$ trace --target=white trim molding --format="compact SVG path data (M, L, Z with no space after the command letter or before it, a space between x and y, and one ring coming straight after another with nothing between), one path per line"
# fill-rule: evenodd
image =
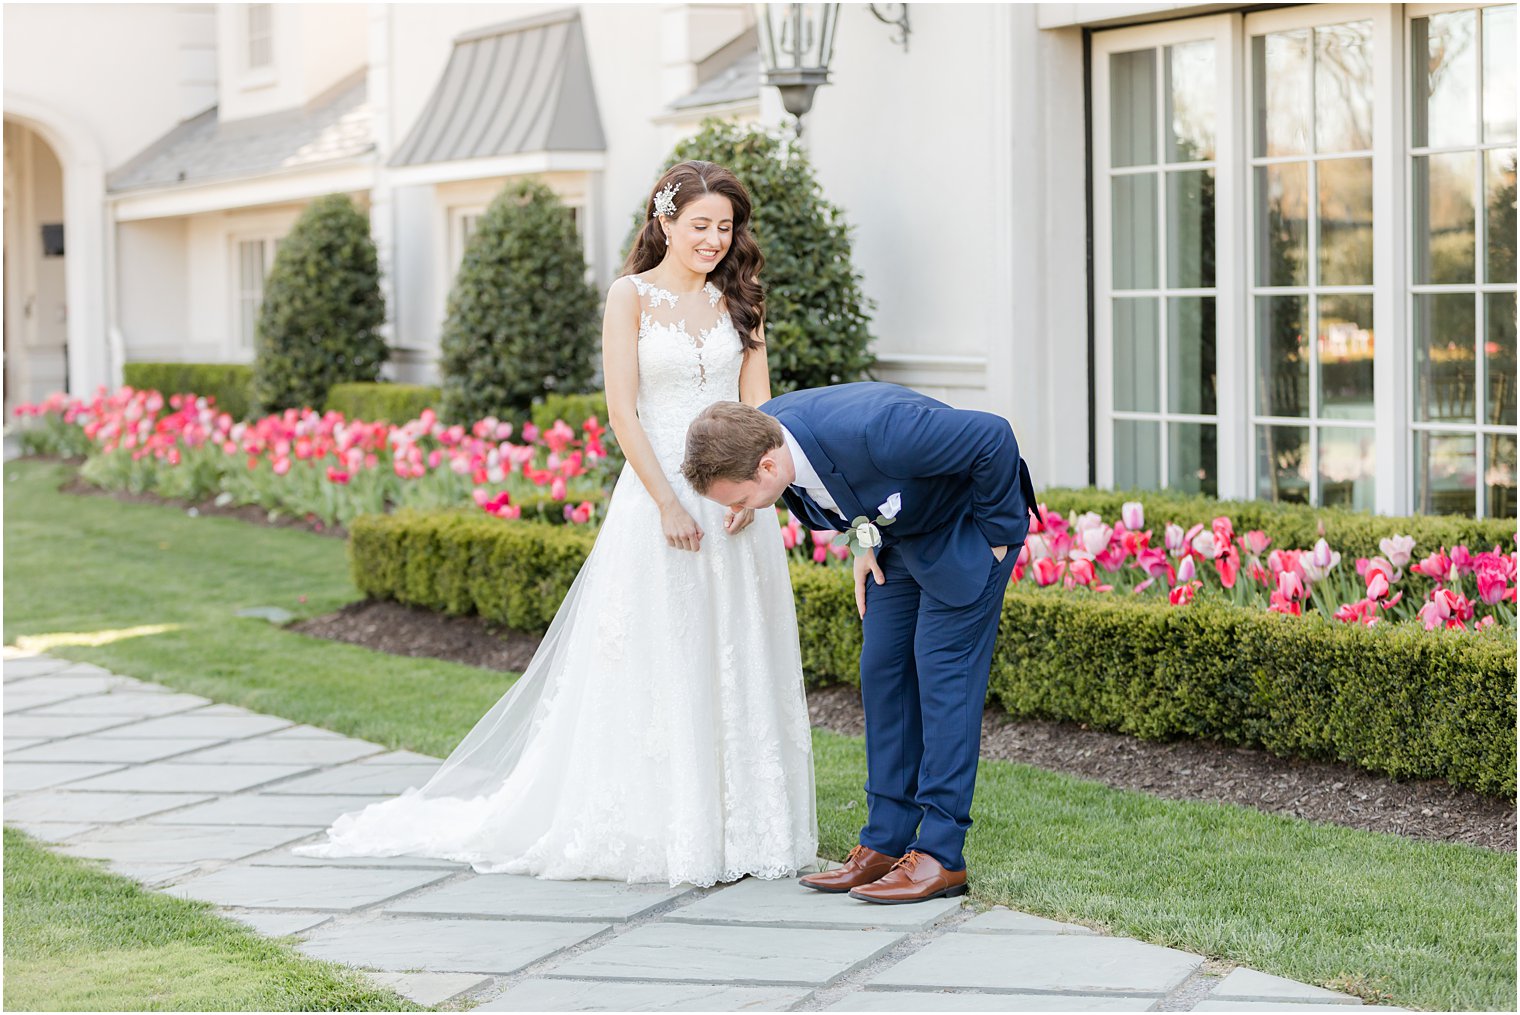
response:
M571 152L549 151L399 167L387 170L387 177L392 186L413 186L445 183L487 178L519 176L554 172L603 171L606 167L606 154L602 152Z
M240 208L308 200L331 193L368 192L375 184L378 170L371 164L351 163L304 172L257 176L233 180L113 194L107 197L113 207L115 221L122 222L189 215Z

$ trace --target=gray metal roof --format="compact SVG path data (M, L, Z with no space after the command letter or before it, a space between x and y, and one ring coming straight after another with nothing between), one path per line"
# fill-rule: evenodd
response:
M698 68L699 85L686 95L670 103L669 108L675 110L685 110L755 99L759 96L761 66L758 45L758 28L751 27L702 61Z
M478 30L456 38L447 67L417 122L389 162L394 167L543 151L602 151L605 146L578 10L571 9Z
M109 175L107 188L113 192L265 174L355 158L374 149L372 114L367 98L365 74L360 71L333 88L306 107L222 123L216 106L180 124Z

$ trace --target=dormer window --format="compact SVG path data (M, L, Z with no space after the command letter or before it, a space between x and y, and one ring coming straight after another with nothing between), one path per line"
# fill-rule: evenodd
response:
M273 33L272 28L273 4L263 3L246 5L245 37L246 41L246 70L255 71L271 68L273 63Z

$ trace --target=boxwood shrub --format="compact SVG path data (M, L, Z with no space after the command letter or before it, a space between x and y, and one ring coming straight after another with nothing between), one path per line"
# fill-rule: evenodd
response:
M250 387L254 368L249 364L188 363L164 362L131 362L123 364L123 384L139 390L156 390L167 398L173 394L193 393L198 396L213 396L217 408L228 413L235 420L247 420L251 409Z
M988 696L1014 715L1072 721L1152 739L1199 737L1265 748L1276 754L1345 761L1399 778L1436 778L1493 795L1515 793L1515 647L1512 633L1427 632L1412 626L1367 629L1316 618L1293 618L1202 601L1182 609L1124 598L1012 586L1006 597ZM350 528L349 552L354 581L365 594L456 614L476 613L512 628L545 631L594 541L594 533L581 527L502 521L478 513L402 511L357 519ZM857 683L861 632L847 570L794 563L791 570L805 671L813 684Z
M380 382L348 382L333 385L328 392L325 410L339 412L347 419L356 419L370 422L385 420L397 425L416 419L425 408L437 408L442 391L436 386Z

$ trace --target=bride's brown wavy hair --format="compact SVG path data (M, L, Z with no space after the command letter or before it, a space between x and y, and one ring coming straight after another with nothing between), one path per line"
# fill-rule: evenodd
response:
M661 263L668 248L654 206L654 196L668 186L680 185L673 195L677 219L688 203L701 195L715 193L729 198L733 209L732 239L729 250L709 274L709 281L723 293L728 303L729 313L746 350L759 348L758 331L764 318L765 292L759 276L766 261L751 231L752 203L746 190L732 172L712 162L693 160L674 165L656 182L646 201L646 221L637 236L622 270L623 275L643 273Z

